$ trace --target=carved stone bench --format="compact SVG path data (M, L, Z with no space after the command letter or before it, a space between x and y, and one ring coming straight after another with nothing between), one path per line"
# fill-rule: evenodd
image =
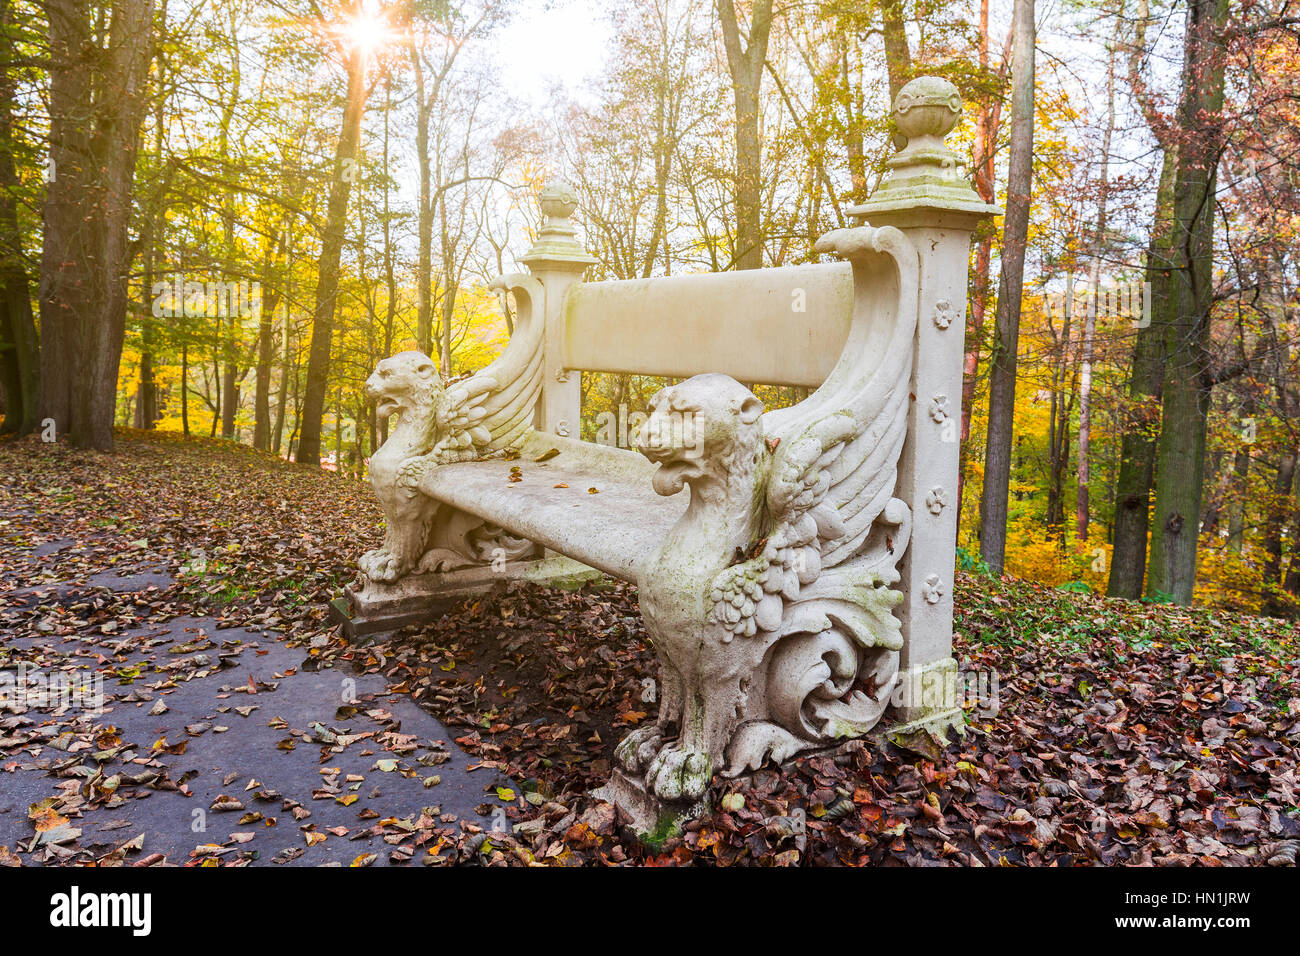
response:
M514 334L499 359L469 378L445 387L429 357L409 351L382 361L366 385L382 416L399 415L389 439L371 460L372 481L388 521L384 545L360 558L361 582L348 590L343 617L357 633L416 620L439 598L484 588L506 576L544 581L593 569L637 584L644 621L661 663L658 720L623 739L607 794L647 821L662 808L698 801L716 771L732 774L870 730L891 705L898 722L961 726L951 648L959 406L970 233L995 208L981 202L961 176L962 164L941 141L958 119L961 98L947 81L923 77L905 86L894 107L898 129L908 140L876 194L850 214L871 224L833 231L815 245L841 262L743 272L599 283L579 281L591 259L573 236L574 197L563 187L549 187L540 198L547 222L524 261L530 271L498 280L519 305ZM633 451L577 440L582 370L666 376L680 381L656 394ZM815 388L794 407L768 411L741 381Z

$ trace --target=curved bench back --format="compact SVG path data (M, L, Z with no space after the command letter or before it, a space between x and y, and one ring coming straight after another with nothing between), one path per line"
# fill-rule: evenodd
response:
M842 353L851 325L854 290L851 266L845 262L745 271L575 284L566 293L562 314L563 329L561 365L569 369L685 378L705 372L723 372L742 382L817 388L827 378Z

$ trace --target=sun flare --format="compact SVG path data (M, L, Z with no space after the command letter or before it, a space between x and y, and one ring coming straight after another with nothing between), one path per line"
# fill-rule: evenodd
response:
M375 53L395 40L396 35L384 12L376 9L370 4L366 4L355 14L343 19L337 31L337 35L346 46L358 50L368 59Z

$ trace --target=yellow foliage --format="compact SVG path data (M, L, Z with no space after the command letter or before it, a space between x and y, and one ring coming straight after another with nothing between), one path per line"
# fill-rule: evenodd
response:
M1261 561L1250 562L1247 554L1230 548L1223 539L1211 540L1209 535L1203 535L1197 555L1196 597L1198 602L1219 608L1259 613L1261 609L1264 580Z

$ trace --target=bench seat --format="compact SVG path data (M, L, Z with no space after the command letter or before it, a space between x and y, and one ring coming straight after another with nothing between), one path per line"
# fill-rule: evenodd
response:
M498 459L447 464L431 470L419 487L429 497L469 513L615 577L635 583L642 562L655 556L670 529L686 509L690 493L687 488L668 499L655 493L650 480L656 466L635 452L534 433L517 459ZM541 462L534 460L554 450L560 452ZM519 468L520 480L511 482L512 468Z

